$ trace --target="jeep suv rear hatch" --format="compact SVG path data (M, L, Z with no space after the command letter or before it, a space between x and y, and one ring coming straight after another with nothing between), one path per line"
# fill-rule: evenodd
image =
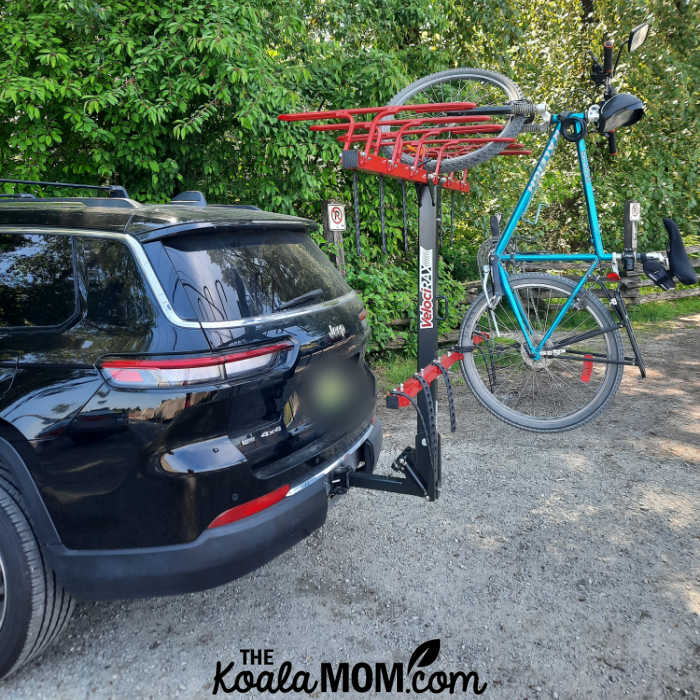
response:
M260 363L236 375L179 416L180 429L174 425L167 449L173 455L183 454L178 445L181 435L191 435L194 424L202 441L226 437L234 443L240 466L267 482L267 488L304 478L335 450L354 440L366 429L374 411L374 383L363 357L368 332L361 301L313 241L305 233L247 227L245 231L223 228L191 231L146 242L144 247L175 312L183 321L200 323L206 344L201 350L217 357L290 343L290 349L274 350L269 363Z

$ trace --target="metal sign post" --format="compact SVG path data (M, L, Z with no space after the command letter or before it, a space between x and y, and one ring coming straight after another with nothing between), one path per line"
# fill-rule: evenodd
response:
M345 205L341 202L335 201L327 201L324 212L324 236L326 240L334 245L334 255L336 266L344 277L346 273L345 260L343 238L343 234L346 229Z

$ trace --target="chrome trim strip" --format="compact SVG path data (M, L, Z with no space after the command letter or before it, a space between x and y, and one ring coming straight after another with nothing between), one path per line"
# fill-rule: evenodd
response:
M202 322L186 320L177 315L159 281L141 244L133 237L127 234L87 229L76 229L40 226L24 226L20 227L0 226L0 233L47 233L80 237L117 239L127 245L132 253L140 270L150 287L162 312L169 322L178 327L196 329L222 329L237 328L275 322L311 314L338 306L357 298L357 294L353 291L334 299L273 314L228 321L208 321Z
M289 497L294 495L304 489L310 486L337 468L346 456L354 452L367 440L375 425L371 424L359 439L347 450L339 457L326 466L319 472L292 487L287 493L285 497Z

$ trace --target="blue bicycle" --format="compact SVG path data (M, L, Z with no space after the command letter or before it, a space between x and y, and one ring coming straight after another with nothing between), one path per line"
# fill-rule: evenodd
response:
M642 119L644 112L643 102L631 94L617 94L611 83L620 53L613 67L613 42L604 42L602 67L593 55L592 80L605 88L603 100L584 111L549 114L544 105L524 104L520 90L509 79L494 72L465 68L436 73L412 84L393 99L394 104L461 101L472 101L481 106L464 114L487 115L502 127L499 136L512 137L522 130L549 130L549 139L504 230L497 234L483 271L483 292L474 300L461 325L459 345L465 356L461 363L463 376L478 400L497 417L519 428L540 432L562 431L578 427L598 414L614 396L621 382L624 365L635 365L645 377L644 363L619 289L611 291L600 273L601 264L610 264L617 276L633 270L638 260L651 279L666 290L674 286L674 276L685 284L698 282L685 250L676 224L665 219L670 242L667 254L636 253L636 224L639 220L639 204L628 202L625 225L625 243L623 253L604 252L585 144L589 126L607 136L610 153L616 151L615 132ZM517 228L561 139L575 144L593 252L578 254L517 253L510 246ZM542 261L565 262L584 261L589 267L578 281L555 275L513 272L513 266ZM492 142L465 155L443 161L439 174L471 167L496 155L507 143ZM631 31L627 44L631 52L645 41L650 26L644 23ZM506 106L483 100L484 89L489 97L497 92L511 100ZM625 328L634 356L626 358L620 332ZM586 283L596 282L612 313ZM531 122L536 115L543 117L545 124L528 124L528 115ZM492 218L492 230L498 226Z

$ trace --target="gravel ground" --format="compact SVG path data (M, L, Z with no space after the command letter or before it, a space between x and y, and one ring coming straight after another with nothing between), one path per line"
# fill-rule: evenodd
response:
M229 585L200 594L126 602L80 604L66 635L40 659L0 686L1 698L157 697L200 698L211 696L216 660L240 662L239 648L274 648L275 669L285 660L318 678L320 662L406 661L420 642L439 637L441 654L429 670L474 670L487 685L484 698L653 698L700 697L699 481L700 445L700 314L642 335L650 371L644 383L628 368L619 394L607 412L582 429L554 437L518 432L481 411L465 386L458 388L459 428L452 436L443 415L444 487L439 502L356 490L337 501L324 528L259 571ZM414 419L410 413L381 411L385 432L384 467L412 439Z

